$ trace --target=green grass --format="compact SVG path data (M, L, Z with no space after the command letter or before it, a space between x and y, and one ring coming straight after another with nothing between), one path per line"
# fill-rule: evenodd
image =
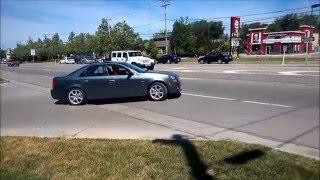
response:
M105 179L109 178L114 179L193 179L199 175L204 174L213 178L224 179L319 179L319 161L299 156L273 150L263 146L229 141L212 141L162 140L153 141L145 140L109 140L46 138L1 137L1 179Z
M0 77L0 84L7 82L6 80Z

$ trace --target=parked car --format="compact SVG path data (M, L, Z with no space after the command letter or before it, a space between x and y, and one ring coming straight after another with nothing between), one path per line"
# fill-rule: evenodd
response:
M71 57L64 57L61 61L60 59L60 64L75 64L75 59Z
M60 100L67 100L70 105L79 105L84 103L88 100L129 97L144 96L149 96L150 100L159 101L166 99L168 95L176 95L180 94L181 88L180 80L177 74L169 72L163 72L149 71L138 67L134 65L122 62L114 62L110 61L103 63L97 63L84 66L66 76L54 77L52 81L52 87L51 94L52 98Z
M112 51L111 56L111 61L122 62L124 62L135 65L142 68L146 68L150 70L154 70L155 60L148 57L144 57L141 52L142 51L138 51L126 50L124 51Z
M177 63L181 61L181 58L176 55L164 55L156 59L157 63L162 63L166 64L165 63L169 64L173 63Z
M3 59L2 57L1 64L6 64L6 60L7 61L4 57Z
M18 67L20 65L20 61L19 61L15 59L8 59L7 58L6 63L8 66L9 67Z
M220 64L224 63L228 64L229 62L233 60L231 55L220 52L213 52L203 57L198 58L198 62L202 64L207 63L209 64L215 62Z
M79 60L79 64L91 64L96 62L96 60L92 58L88 57L83 57Z

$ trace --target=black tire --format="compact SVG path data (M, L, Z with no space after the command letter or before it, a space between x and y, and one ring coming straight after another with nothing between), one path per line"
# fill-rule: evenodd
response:
M218 64L222 64L222 60L220 58L217 62Z
M204 64L205 62L202 58L199 62L200 64Z
M167 99L168 95L168 90L164 83L159 82L155 82L151 84L148 89L148 95L150 100L155 101L162 101L166 99ZM160 87L162 88L159 88Z
M225 61L225 64L229 64L229 61Z
M150 70L153 70L154 68L154 66L151 66L146 69Z
M73 106L80 105L81 105L85 103L86 101L86 96L83 90L79 88L73 88L69 89L69 90L66 96L66 99L70 105L75 105ZM76 91L77 91L81 93L81 95L82 99L80 101L79 99L81 98L78 98L79 101L76 104L75 100L71 100L70 96L71 96L70 94L73 90L73 92ZM75 93L72 94L76 95ZM78 95L79 97L79 94Z

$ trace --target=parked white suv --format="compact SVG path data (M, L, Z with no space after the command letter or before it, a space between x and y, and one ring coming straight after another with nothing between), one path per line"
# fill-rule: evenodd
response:
M64 57L64 59L60 60L60 64L74 64L75 63L75 59L70 57Z
M148 57L144 57L141 52L142 51L129 50L125 50L127 51L112 51L111 56L111 61L125 62L128 63L139 66L139 67L146 68L150 70L154 70L155 60Z

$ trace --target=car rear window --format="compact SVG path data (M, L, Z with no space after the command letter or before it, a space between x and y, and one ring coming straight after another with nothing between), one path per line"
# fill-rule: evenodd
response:
M90 66L80 74L80 77L84 77L97 76L102 76L106 75L105 70L104 72L104 67L106 66L102 65L93 65L95 66Z

